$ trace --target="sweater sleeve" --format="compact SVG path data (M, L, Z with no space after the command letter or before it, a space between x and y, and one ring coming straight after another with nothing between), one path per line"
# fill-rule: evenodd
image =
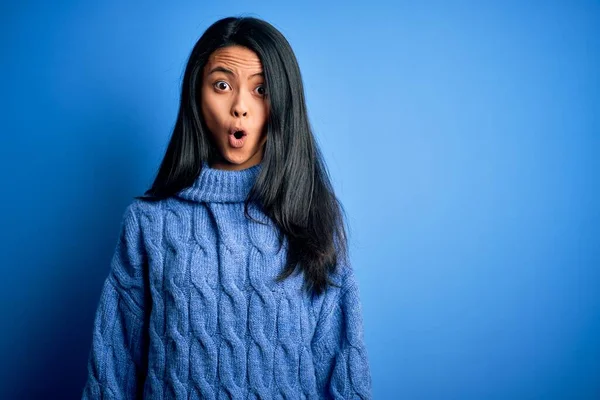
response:
M144 379L146 374L146 330L145 301L146 291L144 281L146 258L142 248L142 240L138 220L135 214L135 203L128 206L123 215L118 240L112 258L108 275L103 284L93 324L92 343L87 362L87 381L83 390L82 400L101 399L138 399L142 397Z
M354 274L351 269L343 278L342 285L333 298L324 304L325 309L321 312L318 322L318 329L312 344L313 359L315 363L316 380L321 392L321 397L328 399L372 399L372 382L368 356L364 338L362 310L359 288Z

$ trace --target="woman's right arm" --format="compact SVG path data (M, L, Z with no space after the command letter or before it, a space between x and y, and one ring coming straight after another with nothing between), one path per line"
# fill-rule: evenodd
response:
M111 398L128 399L141 399L146 371L147 334L146 301L147 291L144 278L147 261L144 250L139 221L136 215L136 203L131 203L123 214L118 242L113 255L109 274L104 282L94 320L92 338L92 343L87 362L87 379L82 396L82 400Z

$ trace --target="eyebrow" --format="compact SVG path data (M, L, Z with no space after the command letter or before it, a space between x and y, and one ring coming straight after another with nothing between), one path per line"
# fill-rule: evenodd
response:
M209 72L207 76L215 72L223 72L230 75L235 75L232 71L224 67L220 66L216 66ZM249 78L251 78L255 76L260 76L264 77L264 73L261 71L250 76Z

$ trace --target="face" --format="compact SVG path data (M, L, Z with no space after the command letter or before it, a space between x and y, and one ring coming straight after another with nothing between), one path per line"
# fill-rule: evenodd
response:
M239 170L248 168L257 164L262 160L264 145L266 141L265 125L269 111L265 91L263 70L259 57L250 49L237 45L218 49L211 54L204 68L201 95L201 105L203 117L211 135L212 140L222 157L212 163L211 167L230 170ZM243 138L239 131L235 136L232 132L240 129L244 131Z

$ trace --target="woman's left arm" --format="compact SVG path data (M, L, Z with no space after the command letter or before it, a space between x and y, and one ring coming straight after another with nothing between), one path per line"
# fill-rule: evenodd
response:
M351 268L343 277L342 286L328 308L322 312L319 322L319 334L312 342L312 351L315 364L317 379L322 391L322 396L335 399L372 399L371 374L368 355L364 339L362 308L359 288L353 272Z

